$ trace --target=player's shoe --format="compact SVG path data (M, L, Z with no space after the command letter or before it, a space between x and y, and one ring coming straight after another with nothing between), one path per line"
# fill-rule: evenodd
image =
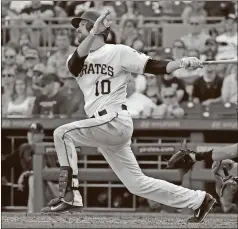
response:
M82 206L75 206L71 204L66 203L57 198L50 201L50 202L47 207L45 207L41 209L41 213L60 213L75 212L75 211L77 212L82 210Z
M191 150L187 149L185 150L180 150L172 156L168 162L166 169L181 169L183 172L183 174L186 174L193 166L196 162L195 158L196 152L195 152Z
M194 216L188 219L187 223L199 223L203 221L206 217L208 213L212 210L215 203L216 203L216 199L209 194L207 192L204 200L202 204L199 208L194 211Z

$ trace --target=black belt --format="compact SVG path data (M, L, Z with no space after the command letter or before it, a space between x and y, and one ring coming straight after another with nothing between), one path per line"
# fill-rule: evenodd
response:
M103 110L98 112L99 116L102 116L107 114L107 113L106 109ZM127 110L127 106L123 104L121 106L122 110ZM95 118L95 115L94 115L89 118Z

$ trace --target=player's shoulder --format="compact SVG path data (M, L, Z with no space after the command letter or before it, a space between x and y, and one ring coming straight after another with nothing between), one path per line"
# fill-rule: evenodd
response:
M125 49L130 50L128 49L134 50L132 48L126 45L122 44L116 44L115 47L116 45L117 49Z
M105 44L104 47L105 49L110 50L117 50L121 49L121 44Z

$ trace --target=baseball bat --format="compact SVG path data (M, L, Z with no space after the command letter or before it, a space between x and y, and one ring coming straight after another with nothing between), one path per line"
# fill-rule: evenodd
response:
M221 60L207 61L203 61L204 66L205 65L214 64L237 64L238 62L238 60L236 59L231 59L229 60Z

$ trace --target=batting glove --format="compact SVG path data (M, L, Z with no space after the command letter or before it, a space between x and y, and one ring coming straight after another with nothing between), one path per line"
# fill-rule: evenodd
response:
M107 20L107 16L111 13L110 12L108 9L106 12L101 14L101 15L96 21L94 24L93 28L90 30L90 34L94 36L95 35L97 35L101 33L111 26L112 22L112 21Z
M185 69L188 70L196 70L198 68L202 68L203 66L203 65L202 61L198 59L195 57L184 57L186 58L182 58L180 62L180 67Z

